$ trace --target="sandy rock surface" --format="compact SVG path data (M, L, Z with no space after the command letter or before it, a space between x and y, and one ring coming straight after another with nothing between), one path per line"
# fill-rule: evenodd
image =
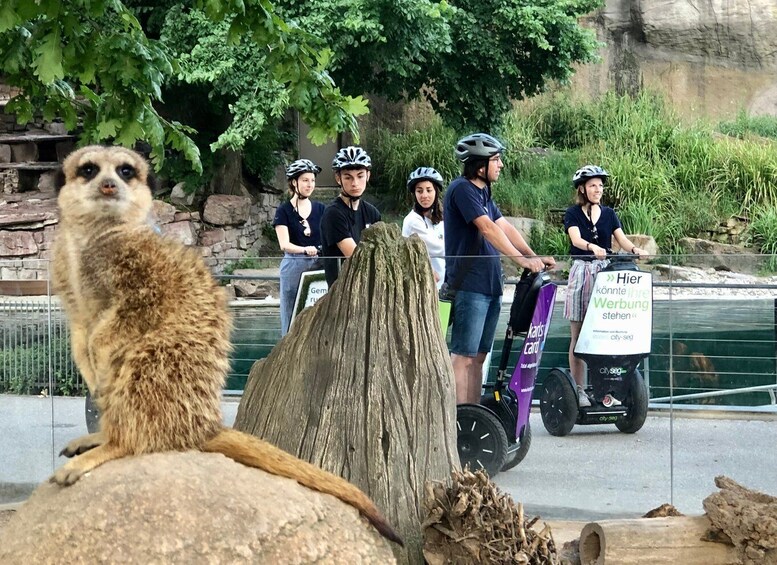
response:
M87 563L226 563L241 562L264 563L389 563L395 561L388 544L353 508L332 497L306 489L295 482L242 466L221 455L189 452L155 454L110 462L94 470L72 486L63 488L50 483L43 483L0 531L0 564Z

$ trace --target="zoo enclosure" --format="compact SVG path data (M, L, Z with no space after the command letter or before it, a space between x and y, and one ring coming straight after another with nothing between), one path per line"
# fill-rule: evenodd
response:
M653 352L642 368L650 390L652 405L656 407L670 403L701 408L708 406L746 407L777 411L777 284L717 284L668 281L655 283L655 288L669 291L668 298L654 301ZM22 281L0 278L0 313L0 393L71 395L85 394L84 384L70 356L68 328L56 297L52 296L46 280ZM256 360L266 357L280 338L277 300L233 300L230 305L235 317L232 365L225 393L241 394L251 367ZM556 366L567 367L568 325L562 315L563 299L558 299L539 374L538 389L547 370ZM707 289L716 293L734 290L757 292L759 296L743 296L727 299L716 296L686 298L672 294L683 289ZM502 338L509 308L506 304L498 325L492 367L498 365ZM276 282L277 274L248 275L223 275L224 280ZM42 295L25 297L14 291L26 286L35 286ZM566 281L557 281L561 287Z

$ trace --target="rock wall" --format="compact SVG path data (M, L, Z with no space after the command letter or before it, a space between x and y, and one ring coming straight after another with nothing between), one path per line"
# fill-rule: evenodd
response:
M208 266L216 273L221 273L227 265L245 256L257 256L259 248L268 243L261 230L272 221L279 202L278 195L264 194L255 202L245 196L212 195L206 200L202 213L195 211L179 211L175 206L159 200L154 202L154 221L165 237L173 238L200 251ZM58 219L55 193L28 193L4 195L0 202L0 280L20 279L28 280L49 278L48 267Z
M689 117L706 116L717 118L731 117L742 108L754 114L777 115L777 35L773 33L777 26L777 3L772 0L606 0L605 6L586 20L584 24L596 29L598 39L606 44L601 51L602 62L581 67L572 81L579 94L596 96L610 90L626 93L633 93L644 87L663 92L680 112Z

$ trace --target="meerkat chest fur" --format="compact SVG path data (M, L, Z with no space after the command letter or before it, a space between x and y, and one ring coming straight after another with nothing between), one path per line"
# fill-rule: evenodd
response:
M83 347L79 368L91 373L101 411L101 429L113 443L132 453L196 448L221 428L220 394L229 364L231 321L224 292L217 284L197 253L154 233L148 222L153 197L147 182L147 163L136 153L122 148L86 147L69 156L64 163L64 180L58 199L61 216L55 259L56 284L74 331L83 334L72 342Z

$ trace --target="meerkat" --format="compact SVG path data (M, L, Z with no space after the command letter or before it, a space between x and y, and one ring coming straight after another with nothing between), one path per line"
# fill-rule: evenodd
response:
M357 508L388 540L403 543L369 498L354 485L253 436L223 426L220 399L229 364L231 319L225 294L196 251L158 235L148 221L152 205L149 165L139 153L120 147L88 146L69 154L57 179L60 220L54 248L53 283L70 323L73 358L101 410L100 431L71 441L61 454L73 458L55 472L51 480L66 487L101 464L118 458L155 452L193 450L221 453L239 463L292 479L309 488L332 495Z

